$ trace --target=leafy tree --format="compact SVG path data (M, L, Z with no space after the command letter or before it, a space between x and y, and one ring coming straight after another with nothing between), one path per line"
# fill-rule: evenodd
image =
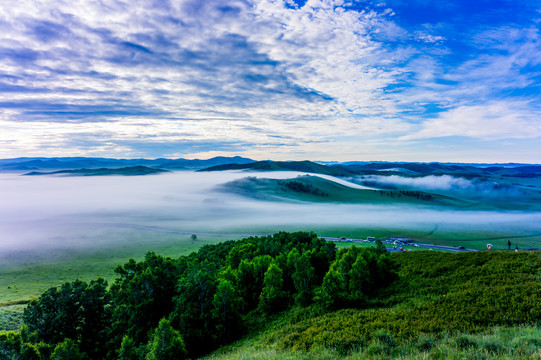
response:
M271 263L264 275L264 282L263 289L260 296L259 310L266 314L274 313L283 309L285 304L286 296L285 292L282 289L283 282L282 277L282 271L275 263Z
M147 335L149 331L157 326L161 318L168 316L174 308L173 298L176 294L176 286L180 273L179 263L150 252L145 255L144 261L136 262L131 258L125 265L117 267L115 271L119 276L111 287L110 292L112 297L113 311L113 322L110 333L112 341L111 348L118 349L123 338L126 334L138 344L142 344L148 341ZM114 357L111 353L108 357Z
M78 280L64 284L59 288L51 288L41 295L38 300L30 302L23 314L23 320L30 332L36 332L37 338L49 344L56 344L67 338L77 341L82 350L94 358L99 358L105 355L105 335L110 322L110 313L109 308L110 300L107 290L107 282L101 278L88 283Z
M179 332L173 328L167 319L161 319L147 347L148 352L144 360L180 360L185 359L187 354L184 342Z
M246 259L247 260L251 260L257 252L257 246L253 243L246 243L244 244L239 244L236 246L232 247L230 251L227 256L226 261L232 269L237 269L239 266L241 261Z
M385 247L380 239L377 239L375 243L376 243L376 252L381 254L386 253L387 253L387 251Z
M81 352L76 342L71 339L67 338L62 342L58 343L53 352L51 356L51 360L82 360L86 359L85 354Z
M9 332L0 332L0 360L40 360L40 354L37 348L33 344L29 343L23 341L23 338L19 332L7 331Z
M245 306L245 310L252 310L257 306L258 298L260 291L260 289L258 293L258 284L257 286L258 277L255 271L253 262L245 259L240 262L237 270L238 288L239 295L241 296L244 301Z
M239 327L240 319L240 309L242 300L231 281L226 279L220 279L213 300L213 316L216 320L218 331L220 332L222 339L222 344L232 339L236 334Z
M118 360L140 360L141 358L139 351L134 341L129 336L125 335L122 340L121 346L118 352Z
M368 298L377 289L386 286L396 278L395 266L386 253L381 253L377 250L353 247L338 252L336 260L332 264L328 272L324 277L321 292L321 299L326 306L331 308L352 307L356 307L363 306Z
M302 256L299 257L294 264L294 271L292 277L296 291L295 300L296 304L302 306L306 306L310 304L312 300L316 277L315 276L315 271L311 264L309 255L305 252Z
M216 341L217 331L212 313L212 304L217 284L216 274L217 272L215 265L207 261L200 263L195 261L187 266L188 267L178 282L178 295L175 299L175 310L171 313L170 318L173 323L180 330L184 337L189 354L199 354L213 347Z

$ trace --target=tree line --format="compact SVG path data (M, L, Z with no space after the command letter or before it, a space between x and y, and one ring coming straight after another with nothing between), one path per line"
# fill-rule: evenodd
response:
M150 252L139 262L132 259L115 269L117 277L110 286L102 278L86 282L77 280L49 289L36 300L29 303L23 314L24 324L18 332L5 332L0 334L0 359L135 359L139 360L180 359L199 356L242 336L253 319L270 316L293 307L316 306L324 311L350 307L366 307L374 293L392 283L397 277L397 266L382 247L372 248L351 248L338 251L333 243L321 240L313 233L302 232L290 233L281 232L272 236L247 238L239 241L228 241L213 245L205 245L197 252L174 259Z

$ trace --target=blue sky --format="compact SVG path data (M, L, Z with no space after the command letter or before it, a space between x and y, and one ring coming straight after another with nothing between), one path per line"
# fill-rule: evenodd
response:
M103 0L3 0L0 9L0 158L27 156L90 156L136 158L176 157L203 158L219 155L239 155L260 159L274 159L493 162L541 163L541 0L475 0L471 1L383 0L379 1L301 0L141 0L137 1Z

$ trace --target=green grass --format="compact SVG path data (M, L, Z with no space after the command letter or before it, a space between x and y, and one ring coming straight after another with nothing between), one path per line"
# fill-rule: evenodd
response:
M199 236L196 241L192 241L189 235L184 235L143 231L135 231L131 229L113 229L108 232L112 239L124 239L120 241L113 241L109 244L101 244L91 248L69 249L50 251L38 251L12 254L1 259L0 264L0 307L7 303L27 300L36 298L43 292L53 286L58 286L64 282L79 279L85 281L89 281L98 277L102 277L109 281L114 278L114 269L131 258L142 260L147 251L153 251L164 256L177 257L188 254L199 249L202 245L216 243L224 238Z
M123 241L111 241L111 244L82 249L70 249L42 252L26 252L22 254L12 254L1 259L0 264L0 330L13 330L18 328L21 322L21 316L26 302L37 297L51 287L58 286L65 282L72 281L79 279L87 282L98 277L102 277L111 282L115 277L114 269L131 258L141 261L149 250L159 254L176 258L198 250L203 245L216 243L224 239L220 237L199 236L197 240L191 240L190 235L184 235L143 231L136 231L129 229L113 229L108 232L110 238Z
M282 359L293 360L321 360L342 359L346 360L361 359L468 359L514 359L541 359L541 328L534 326L514 326L510 327L494 327L486 331L476 334L462 333L458 332L451 334L446 333L436 336L424 334L408 341L391 343L394 339L384 336L368 342L364 342L345 354L333 349L322 347L315 347L305 351L282 350L271 344L264 344L265 335L246 339L221 349L204 359L229 360L251 359L258 360Z
M22 322L22 313L25 306L24 304L14 304L12 305L0 306L0 330L17 330Z

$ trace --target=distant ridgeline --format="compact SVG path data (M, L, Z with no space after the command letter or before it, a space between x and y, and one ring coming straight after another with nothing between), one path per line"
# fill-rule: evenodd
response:
M161 174L159 173L170 172L167 170L160 169L145 167L147 166L133 166L135 167L113 168L83 169L67 170L61 170L50 172L36 172L36 171L24 174L29 176L46 175L53 175L76 176L103 176L114 175L135 176L155 174Z
M228 164L218 165L203 169L198 171L250 170L255 171L294 171L321 174L342 177L348 177L358 175L390 175L413 176L442 175L449 175L469 178L501 176L508 177L541 177L541 165L522 165L518 164L497 166L467 165L432 163L352 163L325 165L309 161L259 161L239 164Z
M117 278L109 288L103 279L70 282L48 290L37 300L30 302L24 312L24 327L18 332L0 333L0 354L1 358L48 359L172 359L195 358L249 334L268 332L268 342L283 350L304 350L320 347L344 354L369 342L385 339L390 347L423 336L438 336L444 332L476 332L496 326L533 325L541 318L540 283L541 260L537 254L506 252L449 253L422 252L388 254L379 242L373 249L353 247L337 251L333 243L321 240L313 233L282 233L264 237L254 237L204 246L197 252L173 260L149 252L143 261L137 262L132 259L116 269Z
M397 175L406 176L449 175L469 178L502 176L503 177L534 178L541 177L541 165L511 164L452 164L430 163L386 162L352 162L327 164L308 161L255 161L251 159L237 156L233 157L216 157L204 160L194 159L123 159L101 158L72 157L48 158L28 158L0 159L0 172L54 171L58 170L97 169L103 168L112 169L138 167L142 166L152 168L168 170L191 170L212 171L235 170L270 171L293 171L322 174L343 177L359 175Z
M274 161L261 161L252 163L219 165L198 171L242 170L247 171L291 171L334 176L362 186L357 188L314 176L300 176L294 179L284 180L267 179L252 177L233 181L222 186L223 190L254 198L266 200L296 200L318 202L367 203L404 203L432 205L475 210L541 210L541 166L536 165L518 166L480 166L432 163L428 164L410 163L382 163L325 165L307 161L278 162Z
M30 158L0 159L0 172L18 172L41 171L67 170L84 169L97 169L101 168L114 169L136 167L142 166L146 167L169 170L189 170L200 169L221 164L242 163L254 162L253 160L236 156L238 157L217 157L205 160L175 159L123 159L101 158L72 157L60 158Z

